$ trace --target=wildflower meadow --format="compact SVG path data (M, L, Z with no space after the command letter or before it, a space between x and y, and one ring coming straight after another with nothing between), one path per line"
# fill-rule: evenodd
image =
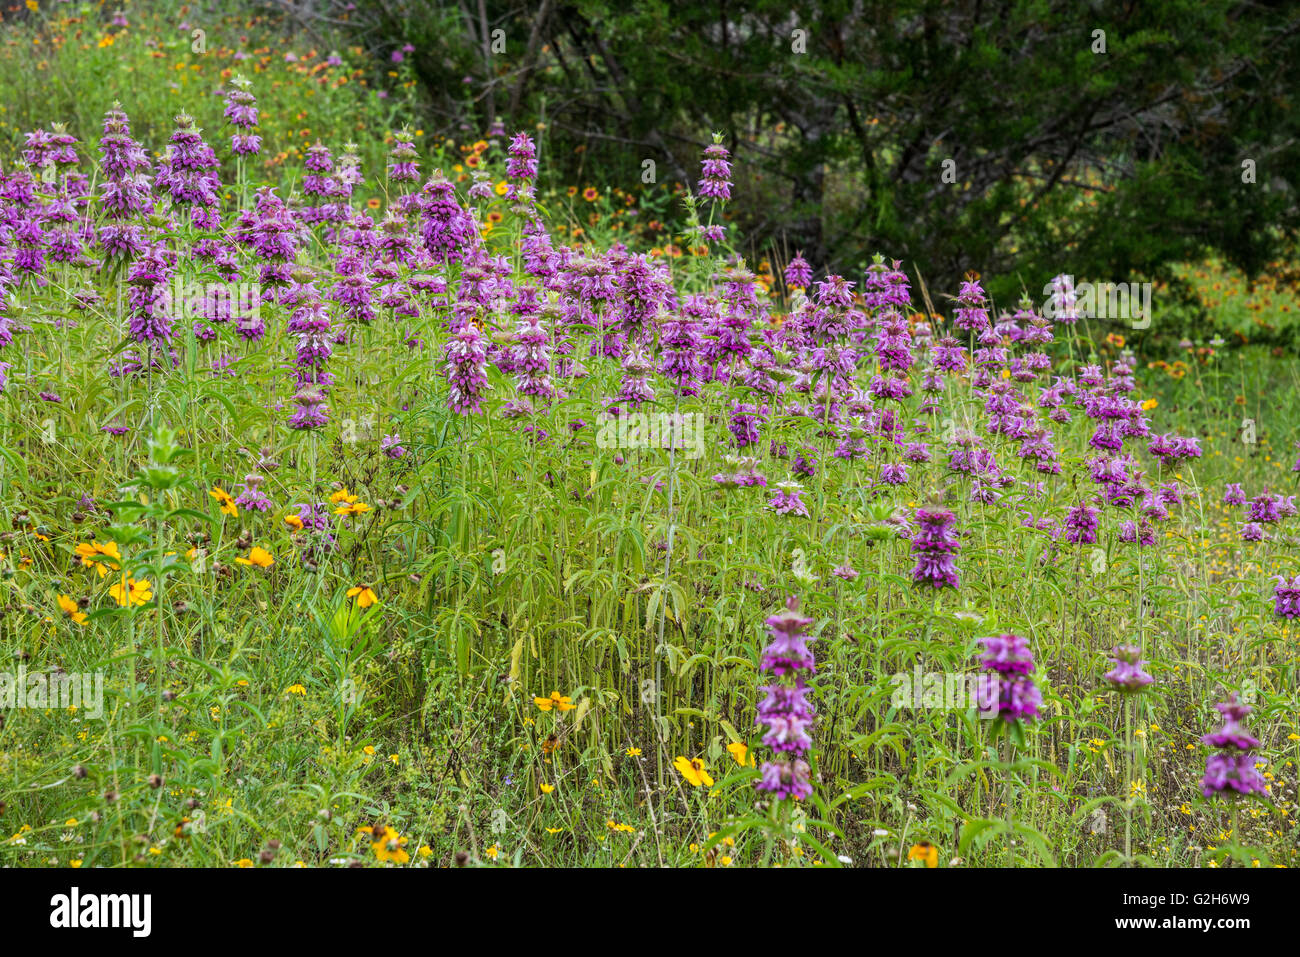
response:
M5 14L0 155L0 866L28 868L1090 868L1274 868L1297 864L1300 392L1290 331L1299 307L1289 255L1278 255L1258 282L1209 252L1159 275L1078 273L1063 245L1055 269L944 270L883 244L859 267L782 239L749 237L732 206L756 181L730 129L710 129L691 148L687 175L597 177L557 181L551 125L541 113L455 125L422 109L410 50L394 44L377 72L369 49L258 13L199 16L203 8L26 3Z

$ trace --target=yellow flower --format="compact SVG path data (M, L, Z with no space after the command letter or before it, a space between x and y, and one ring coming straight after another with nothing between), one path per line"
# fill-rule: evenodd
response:
M254 866L253 862L249 859L244 858L233 862L236 867L243 868L253 868Z
M631 747L626 750L626 755L629 757L639 757L642 753L641 749L635 747Z
M543 783L539 786L543 794L550 794L555 790L555 786L547 783Z
M1141 408L1146 411L1150 411L1158 407L1158 400L1155 398L1150 398L1145 400L1141 404Z
M150 581L143 579L139 580L128 579L126 583L119 582L110 587L109 594L122 607L141 606L148 603L153 598Z
M370 510L370 506L364 503L358 502L352 502L352 503L341 505L334 510L334 514L344 516L364 513Z
M306 695L306 688L301 684L293 684L286 689L286 694L294 694L303 697ZM373 748L369 749L373 752Z
M270 553L259 547L254 546L250 551L247 558L235 558L236 563L264 568L270 567L274 562L274 559Z
M238 517L238 509L232 496L218 486L210 490L209 494L220 503L220 511L224 514L234 517Z
M924 861L926 868L936 868L938 863L938 848L927 841L921 841L909 849L908 860L919 860Z
M370 834L372 851L380 862L386 862L390 861L397 864L406 864L410 859L409 853L405 849L408 839L402 836L393 828L386 826L376 835L374 827L368 826L359 829L358 833Z
M303 530L304 524L299 516L294 514L284 516L284 522L296 531Z
M545 698L535 696L534 701L536 705L540 710L548 712L554 707L563 712L570 710L576 707L572 702L569 696L563 696L557 691L553 691L549 697Z
M735 761L738 765L743 767L747 765L751 767L755 766L755 760L751 754L747 759L748 746L742 742L733 742L728 745L726 749L732 756Z
M89 543L82 543L76 546L75 551L84 567L95 567L101 577L106 575L108 569L119 570L120 566L115 562L100 562L104 558L115 559L120 562L122 557L116 542L99 543L93 541Z
M332 503L337 504L341 502L346 503L353 503L357 501L357 496L351 493L346 487L331 494L329 501Z
M367 608L373 605L378 601L376 593L368 586L362 585L350 588L347 592L347 597L352 598L356 598L356 602L359 607L363 609Z
M82 612L76 602L66 595L61 594L56 596L56 600L63 614L79 625L84 624L87 619L86 613Z
M692 786L697 787L702 785L710 787L714 784L714 780L708 773L701 759L688 759L682 756L677 756L674 761L674 766Z
M495 193L499 196L504 196L508 190L508 183L504 180L497 184L494 188Z
M489 858L495 860L499 853L499 849L498 845L494 844L486 850L486 853Z

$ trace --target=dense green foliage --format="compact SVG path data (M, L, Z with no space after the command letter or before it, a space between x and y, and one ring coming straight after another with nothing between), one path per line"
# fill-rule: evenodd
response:
M750 172L740 187L736 213L750 242L799 249L836 272L858 272L878 248L925 264L927 278L946 288L970 268L998 277L994 298L1010 303L1059 272L1102 278L1168 277L1168 264L1217 252L1253 276L1259 274L1300 224L1300 142L1293 96L1300 83L1300 15L1286 5L1194 0L1154 4L1049 2L762 2L723 4L570 2L453 4L434 0L404 0L337 13L379 57L409 41L412 64L436 117L482 128L498 114L514 125L540 118L550 127L552 173L568 183L583 176L627 188L638 181L642 159L655 159L661 174L691 183L694 158L712 130L727 130L727 144ZM1254 161L1253 183L1242 182L1245 160ZM953 176L943 179L945 160L954 161Z

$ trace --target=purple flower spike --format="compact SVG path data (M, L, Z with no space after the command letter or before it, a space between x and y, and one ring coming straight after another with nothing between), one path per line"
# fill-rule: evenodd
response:
M916 519L919 529L912 543L912 553L917 561L911 573L915 584L937 588L950 587L956 589L959 585L959 575L954 563L954 557L960 545L958 537L953 527L955 519L952 513L946 510L921 510L916 513Z
M979 639L985 647L985 653L980 662L982 669L997 674L996 701L1000 719L1007 722L1022 719L1037 718L1042 702L1041 693L1029 675L1034 669L1032 654L1024 638L1010 633ZM991 709L995 703L993 687L982 687L978 694L978 707L983 711Z
M1243 729L1241 722L1254 710L1249 706L1239 703L1237 695L1234 691L1226 701L1215 706L1224 718L1224 724L1218 731L1202 736L1202 742L1219 750L1208 757L1205 774L1201 782L1202 792L1206 798L1225 791L1243 794L1267 795L1268 787L1267 782L1257 769L1256 764L1261 762L1254 753L1261 743Z
M1110 660L1116 667L1104 675L1105 679L1122 692L1133 692L1142 690L1155 680L1142 669L1146 662L1140 658L1140 649L1131 645L1119 645L1113 651Z
M804 799L811 795L810 767L805 758L812 746L810 731L815 718L815 708L807 699L809 689L802 675L815 672L815 659L807 644L811 639L806 633L813 621L798 612L799 600L791 595L785 609L765 620L772 641L764 651L760 667L778 676L793 674L793 680L760 688L766 695L757 708L757 723L768 728L761 741L775 753L776 760L763 763L755 788L770 793L775 800Z

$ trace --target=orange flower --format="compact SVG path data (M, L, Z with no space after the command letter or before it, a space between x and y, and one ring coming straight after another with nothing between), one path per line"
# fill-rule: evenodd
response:
M936 868L938 863L938 848L929 842L922 840L909 849L908 860L920 860L924 862L926 868Z
M82 612L77 603L68 596L63 594L56 595L57 602L64 615L79 625L84 624L87 619L86 613Z
M220 503L220 511L224 514L234 517L238 517L238 509L232 496L218 486L210 490L209 494Z
M128 578L125 582L120 582L110 587L109 594L121 607L128 607L141 606L148 603L153 597L151 583L146 579L137 580Z
M235 559L236 563L264 568L270 567L274 562L273 556L265 550L259 547L254 546L250 551L246 558L240 557Z
M703 786L712 787L714 783L713 779L708 773L703 762L699 759L688 759L682 756L677 756L674 761L674 767L688 783L695 787Z
M99 543L93 541L89 543L81 543L76 546L75 552L81 560L82 565L86 567L95 567L101 578L107 574L108 569L119 570L122 557L116 542ZM118 561L102 561L105 559L115 559Z
M551 711L553 707L562 712L572 710L575 706L572 702L569 696L563 696L557 691L553 691L549 697L535 697L534 700L536 706L541 710L547 712Z
M378 599L376 593L367 585L359 585L348 589L346 597L355 598L358 606L363 609L367 608L377 603Z

